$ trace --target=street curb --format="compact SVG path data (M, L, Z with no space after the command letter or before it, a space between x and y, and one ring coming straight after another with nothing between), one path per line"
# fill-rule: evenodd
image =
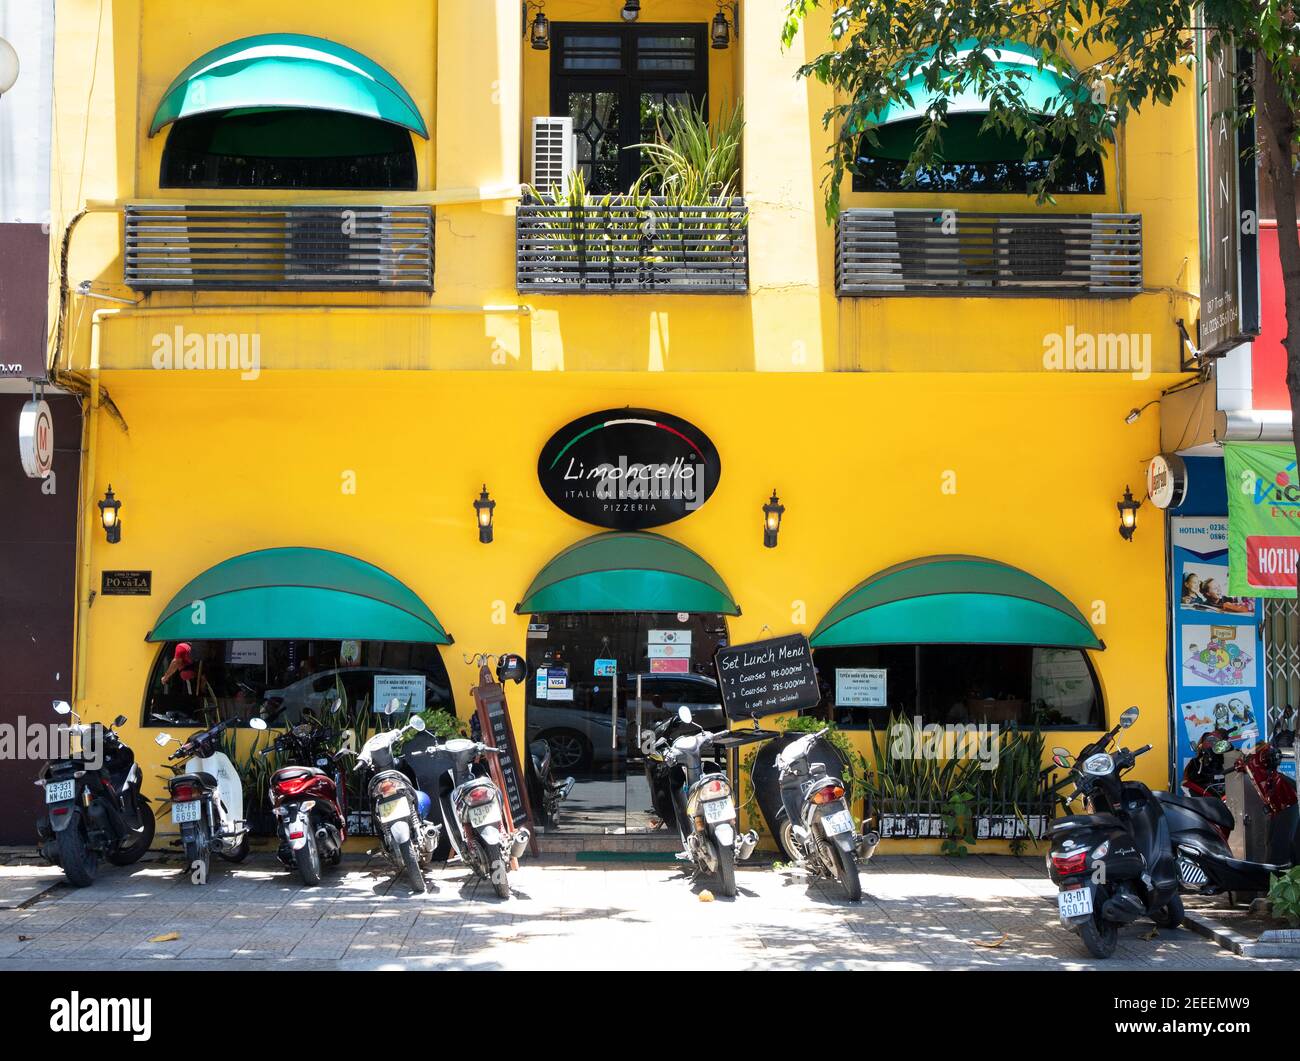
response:
M1206 917L1191 913L1185 913L1185 926L1197 934L1214 942L1224 949L1244 958L1300 959L1300 943L1280 942L1265 939L1255 940L1223 926Z

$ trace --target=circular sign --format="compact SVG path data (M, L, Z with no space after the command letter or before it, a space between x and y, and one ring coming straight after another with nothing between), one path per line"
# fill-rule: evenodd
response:
M1173 454L1159 454L1151 459L1147 471L1147 493L1149 498L1156 507L1162 510L1179 507L1185 499L1187 490L1187 476L1185 463L1181 457Z
M538 461L539 482L549 499L562 510L583 522L618 530L638 530L656 527L680 520L703 505L714 493L721 475L720 455L710 439L693 424L669 414L640 408L624 408L593 413L573 421L555 433L543 448Z
M54 432L52 418L48 404L43 400L33 400L25 403L21 411L19 421L19 450L24 471L29 478L46 478L52 470L54 447Z

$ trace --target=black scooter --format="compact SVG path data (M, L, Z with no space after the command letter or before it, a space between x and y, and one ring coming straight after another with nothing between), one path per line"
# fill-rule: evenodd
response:
M559 807L569 795L575 783L574 777L570 776L558 781L554 777L552 769L552 756L550 746L547 741L538 739L529 744L529 769L527 773L529 800L543 827L552 828L558 824Z
M1120 730L1131 727L1140 715L1133 706L1122 713L1119 724L1099 740L1085 747L1074 761L1066 749L1054 749L1053 763L1071 772L1062 784L1074 784L1074 793L1062 802L1067 806L1082 795L1092 813L1061 818L1051 824L1047 864L1051 880L1059 886L1058 907L1062 925L1079 934L1090 953L1097 958L1109 958L1117 948L1119 927L1146 915L1160 927L1175 928L1183 922L1184 910L1178 895L1179 880L1161 800L1144 783L1122 780L1121 775L1132 767L1139 756L1151 750L1150 744L1132 752L1124 747L1112 753L1106 750Z
M141 772L131 749L112 731L128 720L120 714L110 726L82 722L65 700L54 704L55 712L77 720L66 729L69 742L66 756L45 764L34 782L43 789L47 813L36 823L40 855L47 861L61 867L71 884L83 888L93 883L101 856L114 865L124 866L136 862L149 850L155 834L155 818L148 798L141 791Z

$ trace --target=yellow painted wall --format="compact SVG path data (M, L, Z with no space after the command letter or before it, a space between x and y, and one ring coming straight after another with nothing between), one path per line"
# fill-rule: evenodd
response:
M98 598L89 612L85 707L92 717L128 714L126 737L147 764L162 757L137 727L145 684L157 647L142 640L163 607L190 578L235 553L288 544L339 550L377 564L411 587L432 607L457 641L443 652L461 715L468 716L473 672L460 653L524 651L526 619L512 612L532 577L556 553L592 531L552 506L536 481L536 455L552 432L586 411L632 403L671 409L701 427L720 449L724 471L717 493L699 512L663 530L714 564L744 611L729 629L736 642L757 638L762 630L809 632L842 593L875 570L915 556L956 552L990 556L1022 567L1060 589L1089 617L1109 647L1095 658L1111 716L1134 702L1146 709L1132 740L1164 746L1165 712L1162 538L1157 521L1145 521L1133 543L1116 534L1115 493L1157 443L1154 422L1114 431L1132 401L1130 387L1100 378L893 375L801 376L701 374L684 386L670 374L573 374L507 378L485 373L267 374L253 383L194 371L114 373L114 397L130 428L128 435L101 412L92 430L97 459L91 497L101 496L110 480L122 503L122 542L109 547L101 533L91 534L90 581L97 586L102 568L153 570L153 596ZM777 550L762 547L760 506L775 485L787 509ZM471 502L484 481L497 502L494 544L478 544ZM1164 764L1156 754L1142 761L1139 776L1163 786ZM522 733L522 696L510 690L517 731ZM1085 735L1068 732L1059 742L1077 750ZM956 474L956 494L940 489L946 472ZM342 492L345 474L355 473L356 495Z

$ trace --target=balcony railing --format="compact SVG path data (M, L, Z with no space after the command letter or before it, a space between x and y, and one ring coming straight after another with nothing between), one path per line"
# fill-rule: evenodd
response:
M577 293L583 292L717 294L742 293L748 290L748 209L743 199L731 199L704 206L669 206L657 200L639 203L627 201L577 207L533 202L520 204L517 213L517 287L520 292Z
M840 296L982 296L1125 297L1142 290L1142 235L1140 214L988 214L934 209L846 209L840 216L837 229L837 291Z
M434 256L433 210L429 207L350 206L128 205L125 212L125 284L139 290L185 289L198 290L252 289L259 290L433 290Z

